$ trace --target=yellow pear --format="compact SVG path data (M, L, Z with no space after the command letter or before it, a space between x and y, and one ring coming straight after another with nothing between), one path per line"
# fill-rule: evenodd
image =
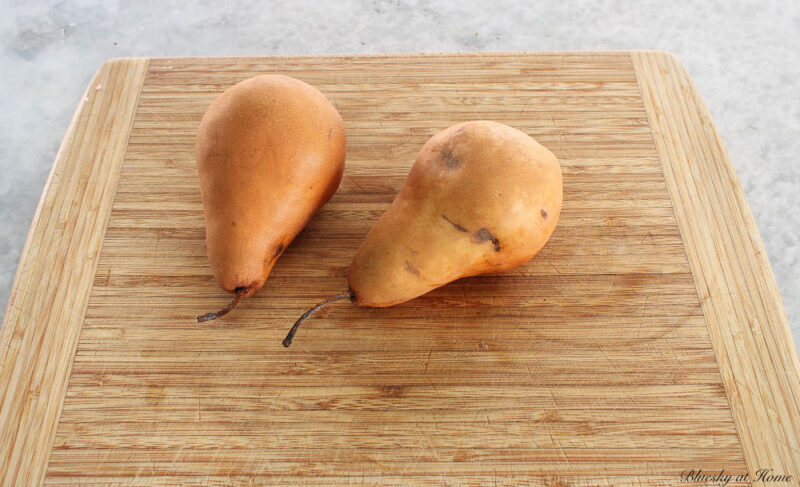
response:
M405 302L462 277L501 272L525 263L541 250L555 229L562 208L562 176L558 160L552 153L523 132L500 123L488 121L471 121L451 126L430 138L422 148L400 192L360 245L348 273L348 291L317 305L301 317L284 340L284 346L289 346L300 323L327 303L347 298L359 306L384 307Z
M315 213L336 191L343 175L346 142L342 118L334 106L315 88L297 79L280 75L260 75L233 85L212 102L202 118L196 140L196 154L205 218L208 256L215 277L223 289L235 296L222 310L197 317L198 321L208 321L224 315L243 298L250 297L262 287L278 258Z

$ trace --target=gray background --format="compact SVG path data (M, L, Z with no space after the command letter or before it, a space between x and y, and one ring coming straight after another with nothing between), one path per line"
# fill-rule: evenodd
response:
M458 51L660 49L674 52L688 69L710 109L735 164L763 238L793 330L795 342L800 344L800 276L798 234L800 223L796 200L800 187L800 141L800 2L732 2L721 0L692 3L653 1L573 1L541 2L495 0L490 2L442 1L294 1L283 3L252 0L239 2L99 1L44 2L0 0L0 168L0 303L6 302L28 228L55 154L80 97L98 66L108 58L126 56L258 55L317 53L352 53Z

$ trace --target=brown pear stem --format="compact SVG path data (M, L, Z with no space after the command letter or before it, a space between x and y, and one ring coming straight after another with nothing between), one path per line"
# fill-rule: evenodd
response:
M322 308L330 303L345 299L353 299L354 295L352 291L348 290L347 292L338 295L327 299L319 303L312 308L308 310L296 321L287 334L282 343L284 347L289 348L298 329L303 322Z
M214 320L227 314L233 309L247 292L249 290L245 287L240 287L235 289L235 294L232 300L224 307L221 310L197 316L196 319L198 323Z

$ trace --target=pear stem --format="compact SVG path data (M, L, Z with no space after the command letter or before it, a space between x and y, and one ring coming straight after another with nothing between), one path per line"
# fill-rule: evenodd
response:
M346 292L327 299L319 303L312 308L308 310L296 321L287 334L282 343L284 347L288 348L291 344L296 333L301 324L322 308L330 303L346 299L352 300L354 297L353 291L349 290Z
M235 289L235 294L232 300L224 307L221 310L197 316L196 319L198 323L214 320L227 314L233 309L247 292L249 290L245 287L239 287Z

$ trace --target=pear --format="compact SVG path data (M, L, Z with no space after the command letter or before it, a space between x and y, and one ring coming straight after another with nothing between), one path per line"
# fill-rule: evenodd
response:
M400 192L361 244L348 271L349 290L312 308L295 323L283 343L288 348L300 323L329 302L348 299L358 306L386 307L407 301L460 278L481 274L503 272L527 262L542 249L555 229L562 208L562 176L558 160L551 152L523 132L500 123L489 121L471 121L452 126L434 135L424 144Z
M213 101L202 118L196 139L196 156L205 218L207 251L214 276L224 290L234 295L232 301L220 311L196 317L199 321L208 321L227 314L242 298L250 297L261 288L279 257L316 212L336 191L343 175L346 141L342 118L336 109L320 91L302 81L283 75L260 75L243 81L231 87Z

